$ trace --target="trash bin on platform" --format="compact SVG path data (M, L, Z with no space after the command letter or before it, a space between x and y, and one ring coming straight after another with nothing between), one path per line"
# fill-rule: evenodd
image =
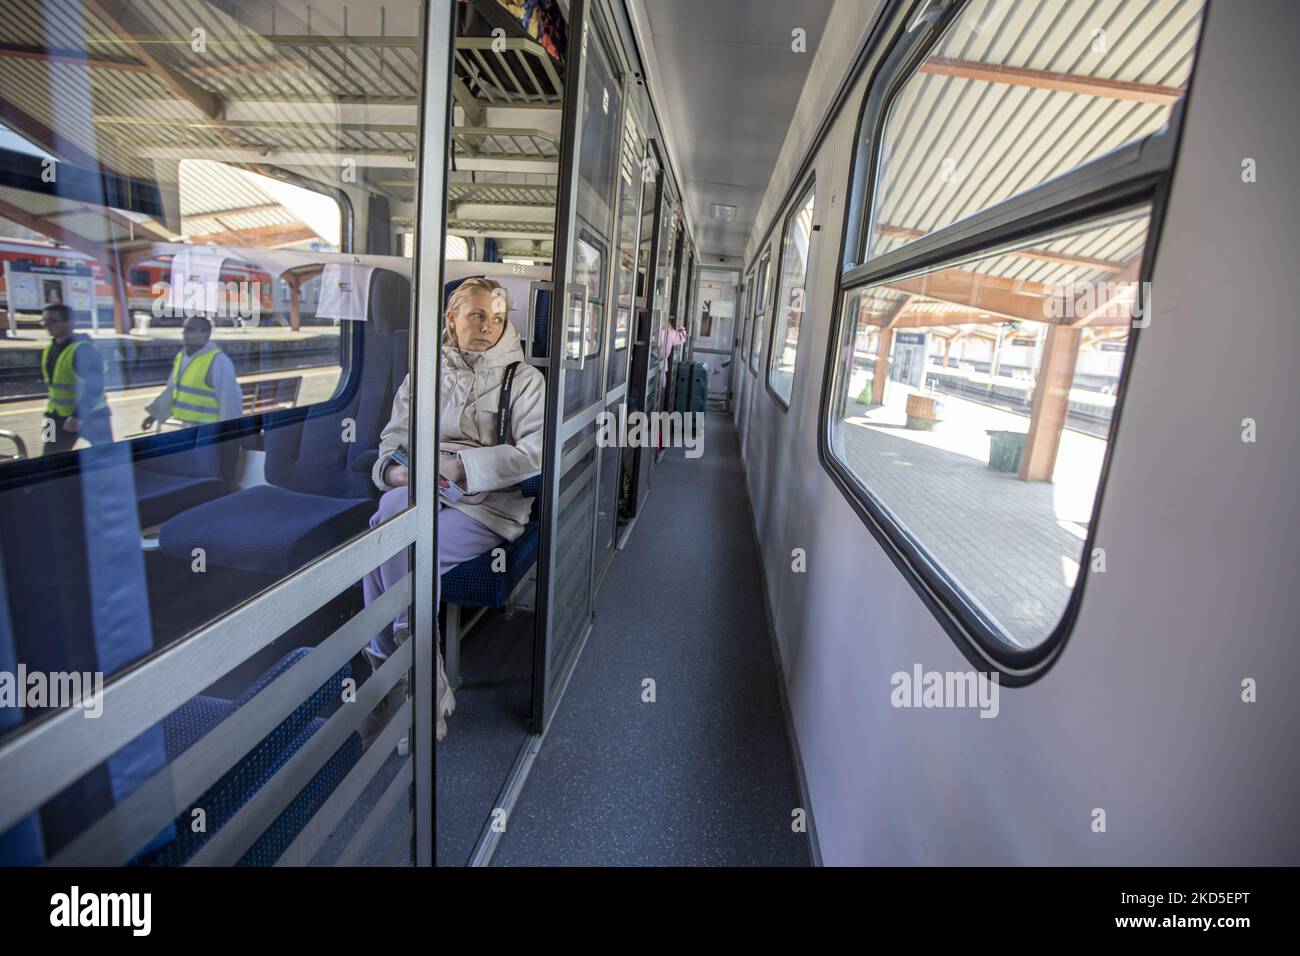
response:
M941 406L934 396L921 394L908 394L906 405L906 427L910 429L923 430L931 430L939 420L939 413Z
M989 467L1004 473L1017 473L1020 469L1027 433L1004 430L985 430L990 439Z

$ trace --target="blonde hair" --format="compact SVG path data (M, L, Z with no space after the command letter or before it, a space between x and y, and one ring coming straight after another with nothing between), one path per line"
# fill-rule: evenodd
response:
M446 344L456 345L452 316L466 305L469 299L475 294L481 291L487 291L493 295L494 306L498 292L504 300L506 313L513 311L513 303L508 291L497 281L484 277L474 277L465 280L455 289L449 298L444 316L444 326L443 339Z

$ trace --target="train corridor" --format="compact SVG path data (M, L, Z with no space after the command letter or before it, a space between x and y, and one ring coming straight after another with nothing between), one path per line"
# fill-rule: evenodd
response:
M753 541L735 425L724 415L708 416L702 458L686 459L681 449L671 449L653 473L654 489L624 551L616 557L600 590L592 633L492 860L495 865L809 865L807 834L792 831L793 811L801 805L764 610L759 557ZM653 702L648 700L647 680L653 681Z

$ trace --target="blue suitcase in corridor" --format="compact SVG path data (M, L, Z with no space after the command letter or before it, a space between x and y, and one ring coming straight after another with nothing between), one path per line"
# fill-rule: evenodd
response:
M704 363L683 361L678 363L675 370L674 404L673 411L705 413L707 403L709 370Z

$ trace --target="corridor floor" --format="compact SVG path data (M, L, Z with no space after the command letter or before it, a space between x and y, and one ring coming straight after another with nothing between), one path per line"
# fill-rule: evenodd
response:
M807 834L792 832L793 813L801 804L780 703L777 673L766 628L759 562L751 530L735 428L723 414L708 416L703 457L686 459L681 449L671 450L653 472L650 497L625 549L616 556L598 595L593 631L494 856L492 865L809 865ZM647 680L653 680L654 702L643 701Z

